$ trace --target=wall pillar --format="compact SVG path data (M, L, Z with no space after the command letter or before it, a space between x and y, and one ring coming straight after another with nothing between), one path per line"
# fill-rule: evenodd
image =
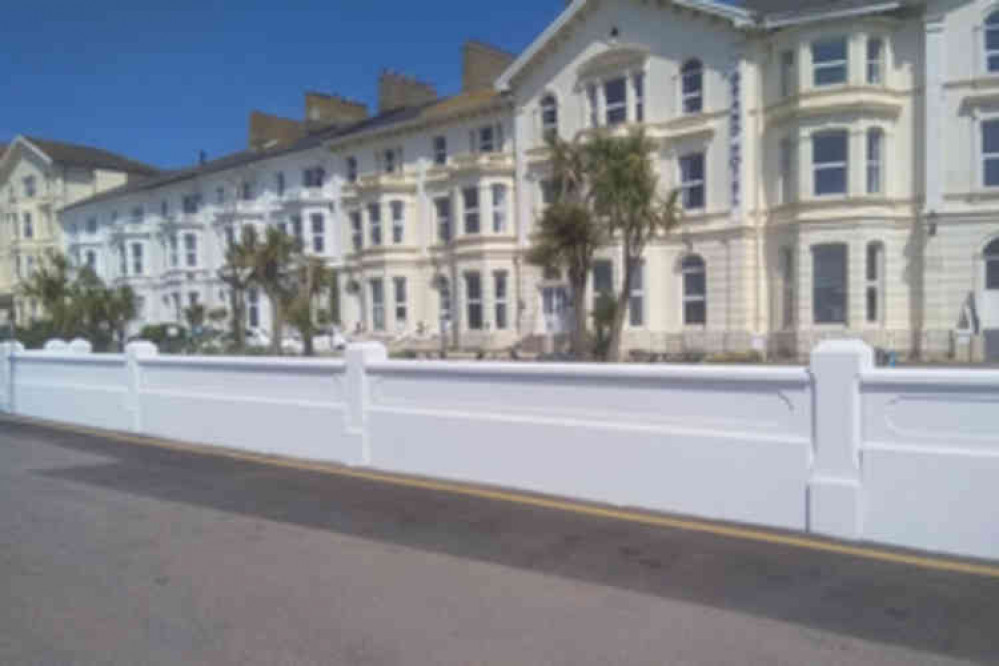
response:
M359 454L356 464L370 465L371 461L370 441L367 426L367 411L370 400L370 384L365 368L367 364L386 360L388 356L386 346L377 342L368 342L348 345L345 353L346 367L347 428L349 433L359 438Z
M127 379L126 383L128 390L128 410L130 414L129 426L131 431L138 433L142 432L142 416L140 390L141 386L139 359L157 356L158 352L156 345L151 342L139 340L128 344L125 349Z
M843 539L857 539L861 534L861 503L860 452L862 440L861 423L860 374L873 367L873 350L860 340L831 340L820 343L812 352L810 365L814 384L814 456L808 488L808 531Z

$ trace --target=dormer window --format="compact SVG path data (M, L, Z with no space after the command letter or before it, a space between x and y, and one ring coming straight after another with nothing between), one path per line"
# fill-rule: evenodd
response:
M703 68L700 60L692 59L683 64L682 71L682 109L685 114L700 113L703 109Z
M812 43L813 81L815 87L820 87L847 83L848 70L847 41L846 37L835 37L816 41Z

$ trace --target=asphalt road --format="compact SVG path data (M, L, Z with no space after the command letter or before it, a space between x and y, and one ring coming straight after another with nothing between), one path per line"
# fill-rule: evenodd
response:
M143 446L0 420L0 664L79 665L238 664L297 665L732 664L928 664L999 663L999 579L941 571L614 520L214 456Z

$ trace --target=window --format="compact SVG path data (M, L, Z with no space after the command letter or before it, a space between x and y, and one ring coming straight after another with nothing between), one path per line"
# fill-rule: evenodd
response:
M221 205L225 203L225 189L222 185L216 188L216 204Z
M385 325L384 285L381 278L373 278L369 282L372 310L372 326L375 331L385 331Z
M26 198L33 198L36 194L36 180L35 176L28 176L23 178L23 182L24 194Z
M999 72L999 11L994 11L986 18L984 31L985 39L986 71L990 72Z
M878 37L870 37L867 42L867 83L873 85L879 85L883 83L883 73L884 43L882 39Z
M306 189L320 189L323 187L325 180L325 169L322 167L317 166L317 167L308 168L303 170L303 184Z
M633 85L635 96L635 121L640 123L644 122L644 103L645 99L644 80L644 73L636 73L633 77Z
M197 305L199 301L199 293L193 291L188 293L188 303L189 307L193 307Z
M593 262L593 281L594 303L602 294L613 295L613 263L609 260L597 260Z
M182 202L182 211L186 214L194 214L198 212L200 205L200 195L194 194L184 195Z
M623 78L617 78L604 82L605 112L606 125L611 126L626 122L627 118L626 93L626 80Z
M358 178L358 163L356 157L351 156L346 159L347 181L354 184Z
M259 306L259 291L255 288L250 288L247 293L247 303L248 301L247 314L248 324L250 328L256 328L260 325Z
M395 173L397 168L396 159L397 155L395 149L388 149L383 151L382 158L382 165L385 173L390 174Z
M795 299L795 265L793 249L789 247L782 247L780 251L780 270L782 286L782 328L786 330L794 327L796 306Z
M97 255L95 250L87 250L85 254L85 265L92 270L96 271Z
M837 37L813 42L811 47L813 64L813 80L814 86L819 87L845 83L847 79L848 66L847 53L847 41L845 37Z
M883 143L884 132L879 128L870 128L867 133L867 165L866 169L867 185L867 192L870 194L878 194L882 193L883 171L882 167L883 159Z
M479 129L477 133L473 132L473 137L477 137L477 142L473 139L473 152L477 151L483 153L489 153L497 150L496 143L496 128L493 126L484 126Z
M166 200L162 200L160 209L161 211L161 216L165 218L169 215L169 202Z
M551 180L546 179L539 182L540 195L542 206L545 207L552 205L556 200L556 190L554 182Z
M595 128L599 126L599 111L597 89L596 85L591 83L587 85L586 90L589 115L589 124L591 128Z
M687 210L703 209L705 205L705 161L703 153L696 153L680 157L679 164L683 207Z
M986 273L985 286L986 290L999 290L999 239L994 239L986 247L984 251L984 257Z
M440 276L437 282L440 302L440 317L443 322L450 322L452 318L451 301L451 296L450 283L446 277Z
M185 258L187 267L196 267L198 262L197 243L197 238L195 234L191 233L184 234Z
M786 98L791 96L796 93L797 86L795 62L795 56L794 51L790 50L781 51L780 58L780 93L782 98Z
M506 330L508 327L508 271L496 271L493 273L494 283L494 304L495 328L498 330Z
M633 327L640 327L644 325L644 261L639 261L631 267L631 283L628 306L629 308L629 324Z
M479 193L477 188L467 188L462 191L463 196L464 216L464 230L466 234L478 234L480 230L479 201Z
M682 109L684 114L698 113L703 110L703 68L700 60L694 59L688 61L682 66L681 75L681 82Z
M392 237L394 245L403 243L404 237L404 228L405 224L404 219L404 202L400 201L394 201L390 203L392 222Z
M28 239L34 238L34 230L32 216L30 212L23 212L23 238Z
M447 141L445 136L438 136L433 139L433 157L435 165L446 165L448 156L447 151Z
M131 215L131 221L136 224L142 223L144 216L144 211L141 206L137 206L132 208Z
M813 246L813 315L815 324L847 324L847 247L844 243Z
M848 135L846 131L834 131L814 134L812 138L814 178L814 192L815 196L846 194L847 190L847 175Z
M395 310L395 321L398 326L404 326L407 320L407 285L405 277L394 277L393 283Z
M866 322L871 323L883 323L883 308L881 304L883 291L884 257L884 245L879 242L872 242L867 245L866 254L866 293Z
M363 247L363 234L362 217L360 211L351 211L349 215L351 228L352 242L352 246L355 252L361 251Z
M254 196L254 186L252 182L248 181L241 182L240 193L240 198L244 201L251 201Z
M683 259L681 266L683 289L683 317L684 325L691 326L702 326L706 324L706 268L703 259L697 255L692 255Z
M493 218L493 233L505 233L507 229L507 186L503 184L493 184L491 187Z
M382 243L381 214L380 204L375 203L368 206L369 228L370 238L372 246L380 246Z
M796 178L795 178L797 171L795 165L795 145L793 139L789 137L781 138L779 149L779 186L780 188L779 199L781 203L785 204L793 202L796 198L797 191Z
M275 174L275 189L277 197L283 197L285 193L286 185L286 180L284 172L279 172Z
M86 220L85 226L87 234L96 234L98 229L98 222L96 217L91 217Z
M986 187L992 187L999 186L999 118L982 122L982 148L983 170L983 182Z
M546 141L558 136L558 106L557 101L554 95L548 94L543 97L540 104L542 136Z
M481 330L483 326L482 292L481 283L481 278L479 272L470 272L465 274L466 301L467 313L467 321L469 330Z
M179 265L179 261L178 238L176 234L169 236L169 242L170 266L176 269Z
M131 247L132 251L132 271L134 275L141 275L144 273L143 258L143 245L140 243L133 243Z
M119 268L119 275L122 277L127 276L128 270L128 264L127 249L125 245L118 246ZM29 257L29 270L31 262Z
M435 204L438 232L438 240L442 243L449 243L452 237L451 220L451 201L450 197L442 197L435 199Z
M315 253L323 253L325 249L324 237L325 225L324 215L321 213L313 213L310 217L311 222L312 242L312 248Z

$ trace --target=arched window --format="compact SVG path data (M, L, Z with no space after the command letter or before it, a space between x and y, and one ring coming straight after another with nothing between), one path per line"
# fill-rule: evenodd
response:
M984 258L986 270L986 290L999 290L999 238L996 238L987 245L984 251Z
M554 95L548 94L542 98L540 105L541 113L541 124L543 139L548 140L556 136L558 131L558 106L557 101Z
M884 307L883 303L884 283L884 244L878 241L868 243L866 253L866 322L876 324L884 322Z
M683 319L684 325L706 325L706 267L703 259L697 255L690 255L682 260L681 266L683 289Z
M701 112L703 108L703 70L701 61L697 59L692 59L685 62L682 67L681 74L682 81L681 86L683 112L687 114Z
M995 10L986 18L984 27L986 66L988 72L999 72L999 10Z

